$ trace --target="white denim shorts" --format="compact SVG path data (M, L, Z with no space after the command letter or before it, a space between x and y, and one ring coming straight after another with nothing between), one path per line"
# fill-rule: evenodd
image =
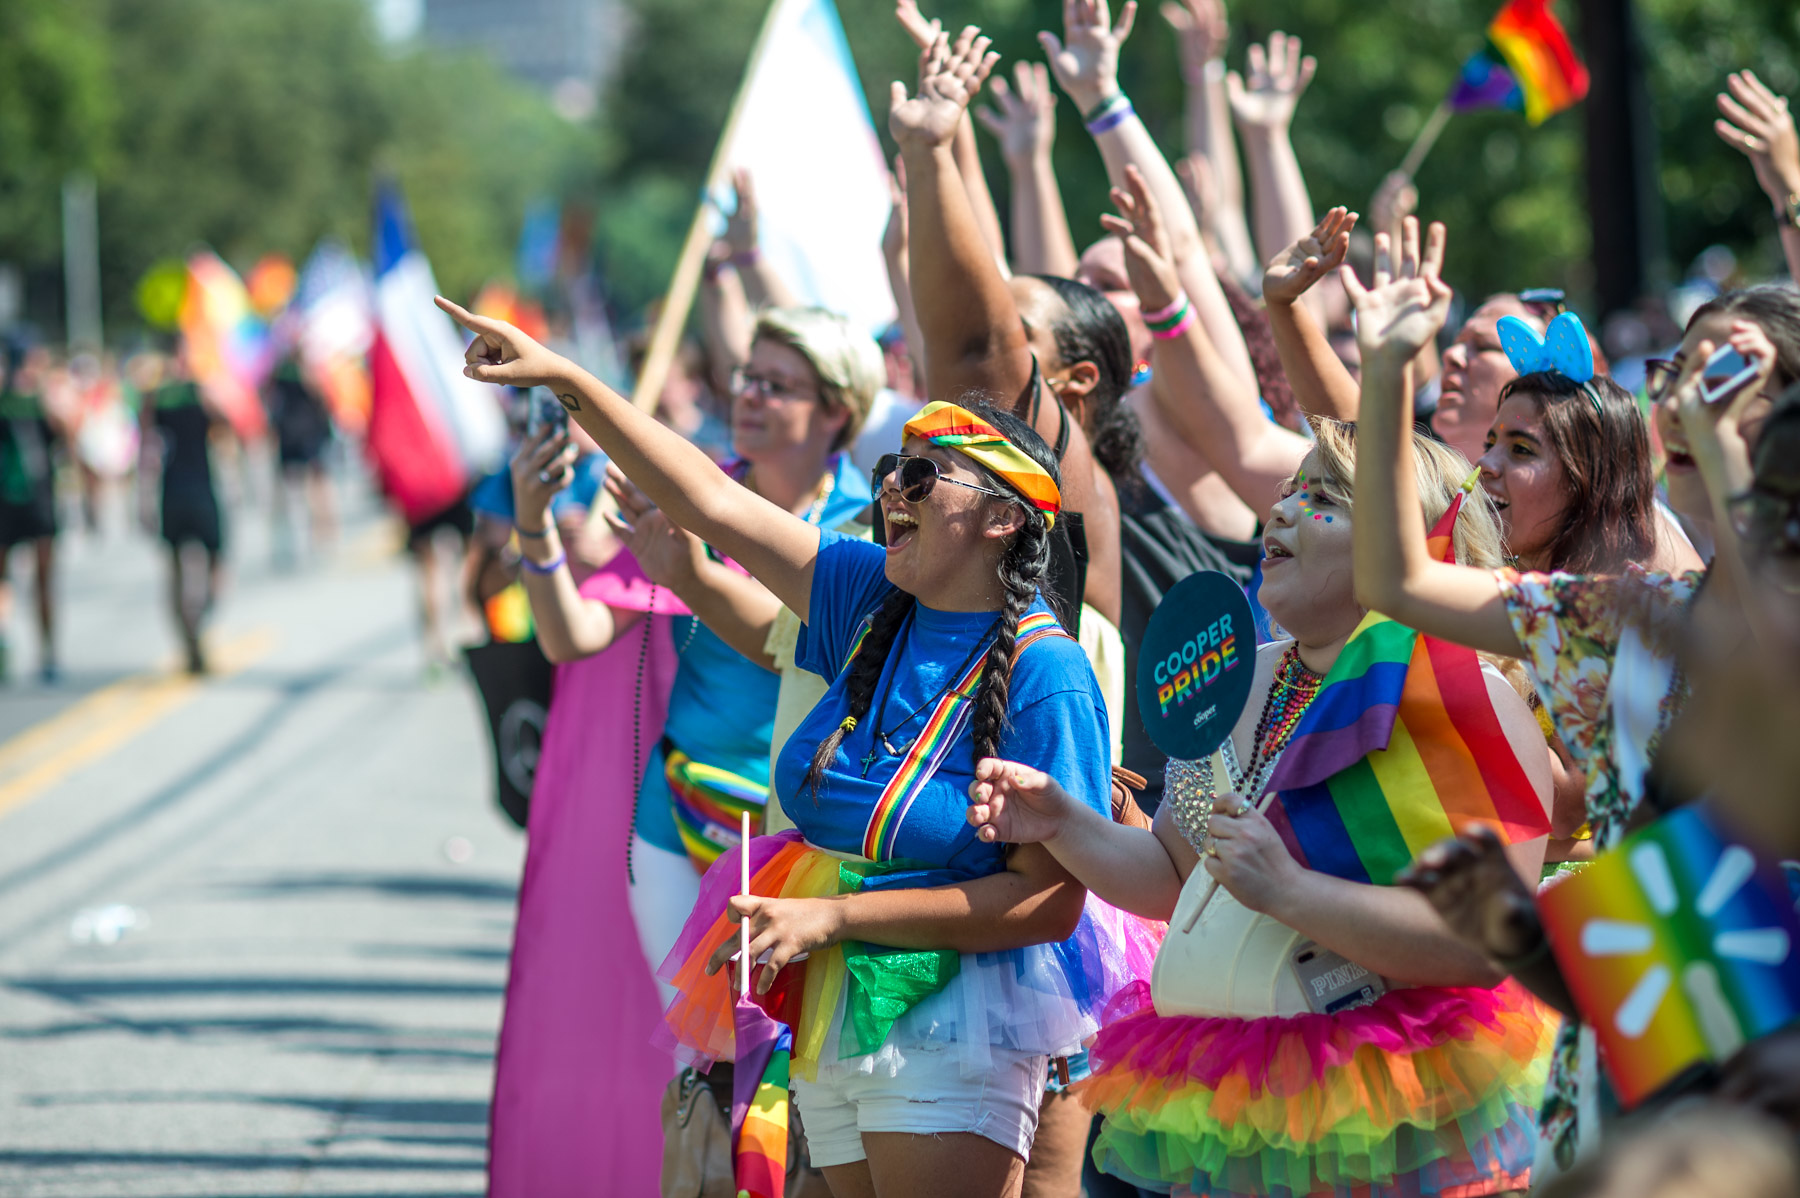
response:
M819 1168L866 1160L862 1133L948 1134L973 1132L1028 1158L1047 1082L1048 1056L992 1048L992 1069L966 1077L959 1063L942 1047L909 1048L897 1076L863 1073L854 1063L821 1063L817 1081L793 1078L794 1100L801 1113L812 1164Z

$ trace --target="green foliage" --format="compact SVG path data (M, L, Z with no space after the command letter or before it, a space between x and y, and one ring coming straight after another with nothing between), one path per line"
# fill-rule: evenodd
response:
M1233 4L1230 65L1242 70L1245 48L1278 28L1301 36L1321 64L1300 109L1293 138L1317 208L1341 202L1361 210L1451 84L1463 60L1479 47L1500 0L1260 0ZM1789 0L1639 0L1657 131L1668 257L1678 271L1710 243L1723 242L1750 256L1747 265L1766 274L1779 260L1767 206L1744 159L1712 134L1713 98L1729 70L1752 66L1777 90L1800 98L1800 9ZM666 279L691 209L684 201L654 212L665 191L640 185L644 173L666 174L690 191L697 187L743 64L765 0L628 0L641 23L624 57L634 65L608 100L607 121L648 163L628 153L609 167L603 203L612 209L600 242L612 259L630 259L629 280L614 276L615 290L629 301L646 301L642 278ZM1419 175L1423 212L1451 227L1450 277L1468 293L1557 284L1580 296L1591 282L1583 114L1578 106L1533 129L1515 112L1476 112L1455 116ZM1182 86L1174 37L1152 2L1145 2L1123 56L1121 82L1166 153L1182 150ZM884 135L889 80L913 78L917 54L892 18L892 0L837 0L877 124ZM1036 32L1061 29L1059 0L926 0L925 10L951 26L979 22L1004 56L1002 70L1018 57L1041 58ZM1066 97L1059 107L1058 172L1078 245L1097 237L1107 189L1101 160ZM1007 180L994 146L982 133L991 184L1005 216ZM1557 11L1580 48L1580 12L1575 2L1562 0ZM660 272L645 260L662 253Z
M206 242L242 270L269 251L300 259L327 233L366 249L376 173L392 174L404 189L441 284L453 294L470 295L489 277L509 275L523 211L532 197L590 187L597 141L592 131L557 117L546 100L481 58L423 50L392 52L376 42L365 0L0 0L0 257L49 274L60 262L59 182L69 168L95 169L99 177L102 281L109 325L116 335L136 325L135 285L152 264ZM54 327L59 312L33 313Z

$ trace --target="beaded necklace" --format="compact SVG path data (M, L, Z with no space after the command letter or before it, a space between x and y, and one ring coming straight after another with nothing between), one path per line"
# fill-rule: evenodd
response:
M1296 645L1290 646L1278 664L1253 739L1253 747L1248 767L1239 770L1231 739L1225 741L1221 751L1234 788L1256 800L1293 733L1318 694L1324 678L1303 666ZM1211 757L1197 761L1171 760L1165 772L1172 817L1178 830L1198 852L1203 848L1210 811L1218 793Z

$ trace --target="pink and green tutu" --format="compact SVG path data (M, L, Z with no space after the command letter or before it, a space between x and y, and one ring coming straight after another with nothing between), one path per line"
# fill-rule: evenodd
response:
M1413 988L1388 991L1371 1005L1334 1014L1260 1018L1158 1015L1151 1005L1149 984L1140 981L1117 995L1091 1051L1093 1076L1079 1088L1091 1108L1107 1117L1094 1151L1101 1168L1149 1189L1187 1191L1202 1197L1460 1198L1526 1189L1535 1145L1535 1119L1558 1021L1512 981L1497 988Z

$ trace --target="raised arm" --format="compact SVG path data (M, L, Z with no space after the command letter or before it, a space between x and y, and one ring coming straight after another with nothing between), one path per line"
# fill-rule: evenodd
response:
M1227 367L1253 385L1255 377L1249 355L1200 238L1198 226L1177 176L1117 85L1118 50L1132 28L1136 13L1136 0L1126 0L1116 24L1111 21L1107 0L1064 0L1064 38L1045 32L1040 34L1053 75L1081 112L1106 164L1112 186L1126 187L1125 167L1136 165L1164 213L1172 254L1195 311Z
M984 394L1029 420L1048 445L1068 436L1060 467L1064 507L1083 516L1089 554L1085 599L1115 624L1119 617L1119 529L1116 497L1096 480L1097 470L1084 431L1043 386L1032 392L1033 359L1011 290L984 246L955 173L949 145L958 118L998 57L986 51L987 41L973 27L964 30L953 48L942 35L922 55L918 95L909 98L902 83L893 84L890 129L900 145L906 169L910 277L926 368L926 396L955 400L971 392Z
M765 648L770 631L781 609L781 602L761 583L710 557L702 540L676 525L613 465L609 464L606 488L618 503L618 513L607 511L606 520L650 580L669 588L701 622L741 655L773 672L777 666Z
M748 169L740 168L733 173L736 205L728 220L725 238L731 248L731 261L742 281L751 308L792 307L799 302L795 294L764 256L760 244L759 214L753 177Z
M678 525L691 531L745 567L804 621L809 607L811 580L819 544L819 530L729 479L703 452L584 370L504 322L477 316L440 296L436 304L476 335L465 352L465 374L480 381L524 387L542 385L552 388L577 422L640 489Z
M1354 585L1358 603L1422 632L1480 650L1517 658L1522 654L1496 577L1487 570L1441 562L1430 554L1416 489L1408 363L1444 325L1452 292L1433 267L1404 260L1397 276L1390 265L1388 235L1377 233L1374 287L1365 290L1347 267L1341 273L1357 314L1357 334L1363 357L1353 529ZM1434 222L1429 236L1441 242L1444 227ZM1414 231L1410 241L1416 247L1416 219L1407 218Z
M983 171L970 114L966 108L957 126L954 144L954 159L970 208L983 239L1004 277L1010 273L1006 257L1005 243L1000 219ZM941 20L924 18L916 0L896 0L895 17L922 52L929 48L933 40L943 32Z
M1714 123L1717 135L1749 157L1761 187L1774 206L1782 246L1791 278L1800 279L1800 139L1787 97L1778 96L1751 71L1747 70L1727 76L1728 92L1716 96L1721 118Z
M925 380L924 338L919 326L910 283L909 248L909 223L905 187L904 160L897 156L889 176L891 207L882 242L883 255L900 326L911 363L915 387L922 388Z
M710 382L719 394L729 394L733 372L748 362L753 338L755 319L751 312L742 279L729 265L730 251L728 242L717 242L703 270L699 299L702 335L713 374Z
M1078 254L1069 228L1053 164L1056 98L1043 65L1020 62L1015 67L1016 90L1008 86L1003 76L995 75L989 84L996 106L978 110L976 115L1000 143L1010 177L1012 224L1011 262L1020 273L1073 277L1078 267Z
M1244 145L1245 159L1250 182L1253 228L1261 258L1265 261L1312 229L1316 219L1289 135L1294 112L1317 67L1314 58L1302 55L1300 39L1278 31L1271 35L1266 47L1252 44L1247 50L1248 80L1233 71L1227 75L1227 94Z
M1253 248L1246 212L1243 179L1226 88L1224 59L1230 35L1222 0L1165 0L1161 11L1178 36L1185 88L1185 126L1188 170L1194 177L1183 179L1197 195L1203 187L1198 170L1210 171L1210 191L1204 216L1196 203L1196 213L1212 232L1235 280L1242 284L1252 279L1260 261Z
M1147 319L1167 313L1152 325L1156 401L1190 444L1205 445L1216 469L1254 512L1265 512L1280 499L1282 485L1291 478L1308 452L1307 440L1273 423L1262 410L1254 388L1225 366L1201 323L1192 314L1167 251L1168 240L1157 203L1136 167L1126 168L1129 192L1114 188L1111 196L1121 215L1101 217L1106 227L1124 241L1128 274Z
M1311 288L1344 262L1357 215L1339 206L1328 212L1316 228L1273 257L1263 276L1265 310L1282 364L1297 403L1305 414L1345 421L1356 421L1360 402L1358 385L1330 346L1319 320L1308 306L1300 302Z

